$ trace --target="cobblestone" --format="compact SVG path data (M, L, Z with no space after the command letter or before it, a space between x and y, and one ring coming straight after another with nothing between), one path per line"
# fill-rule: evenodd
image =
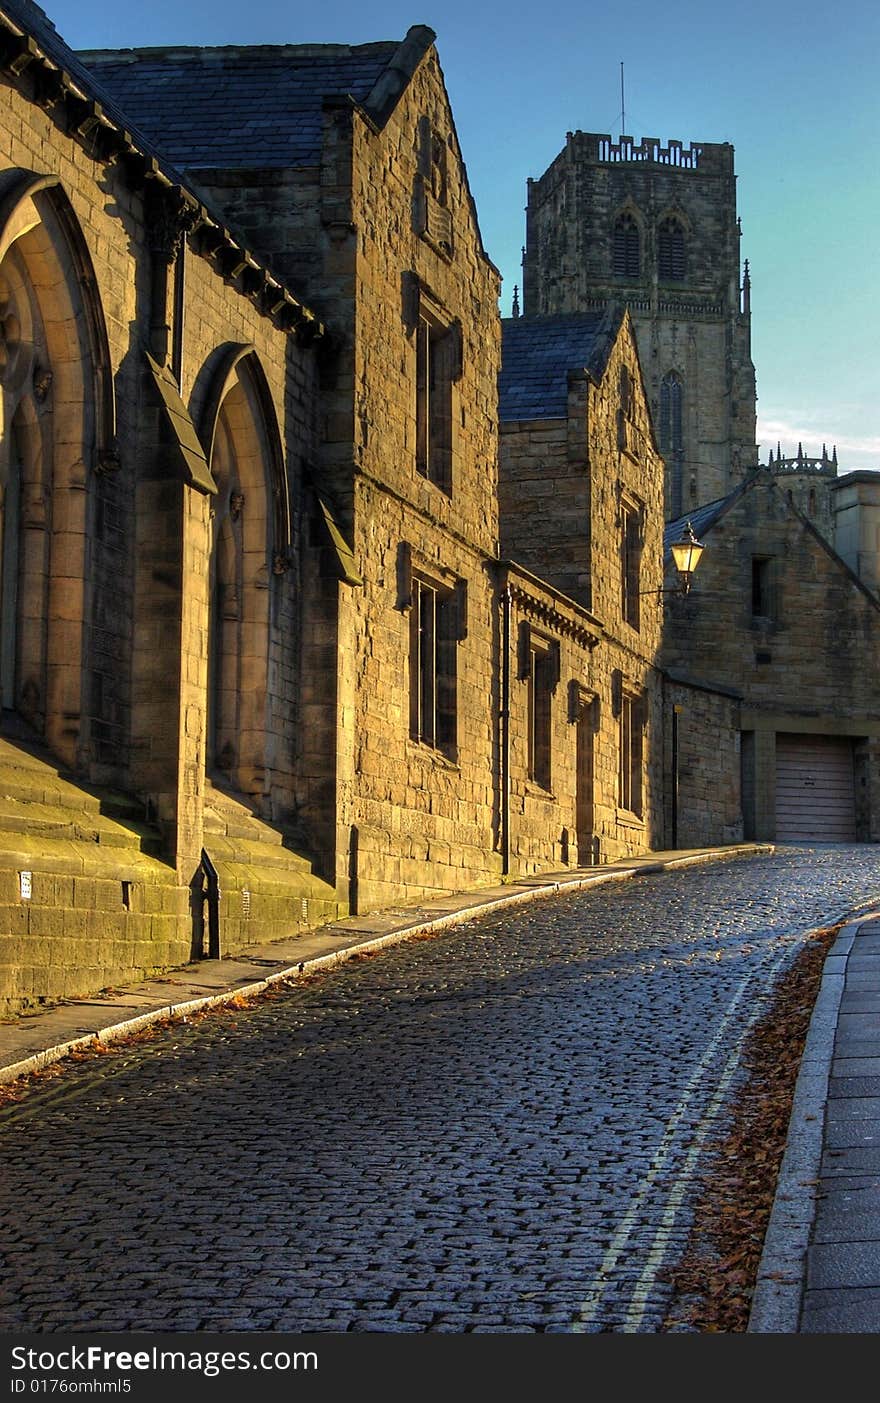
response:
M661 1273L684 1249L696 1175L737 1089L739 1049L801 943L802 932L880 897L880 857L874 847L817 847L640 878L503 912L345 966L245 1009L230 1009L106 1056L75 1064L0 1114L0 1242L4 1243L2 1330L165 1330L648 1332L660 1329L668 1299ZM840 1174L858 1174L858 1149L841 1151Z

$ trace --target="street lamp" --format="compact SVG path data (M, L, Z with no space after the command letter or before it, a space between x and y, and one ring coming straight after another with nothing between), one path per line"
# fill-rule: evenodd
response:
M686 597L690 590L692 576L706 547L696 538L691 522L688 520L679 537L669 545L678 577L677 583L667 588L662 587L640 592L644 594L657 594L659 600L660 595L669 594Z
M672 591L686 595L690 589L692 575L699 563L705 548L697 539L690 521L688 521L679 538L670 545L674 563L680 577L678 587Z

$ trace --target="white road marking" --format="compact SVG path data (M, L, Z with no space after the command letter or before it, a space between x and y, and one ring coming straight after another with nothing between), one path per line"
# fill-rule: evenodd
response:
M584 1333L593 1322L605 1293L604 1277L615 1268L631 1235L646 1199L670 1156L679 1126L700 1083L719 1045L723 1040L740 1002L760 971L760 966L746 974L737 988L717 1029L688 1081L663 1134L648 1171L608 1247L596 1276L596 1283L585 1298L572 1329L573 1333ZM645 1267L635 1288L625 1323L628 1332L636 1329L643 1316L648 1292L656 1277L675 1218L690 1181L688 1177L711 1126L717 1116L741 1056L743 1037L740 1037L725 1066L723 1076L701 1120L681 1173L667 1200L667 1205ZM786 944L770 966L771 981L775 980L779 968L793 953ZM749 1017L744 1030L744 1035L766 1010L766 1004L761 1000ZM762 973L762 982L766 989L766 973Z

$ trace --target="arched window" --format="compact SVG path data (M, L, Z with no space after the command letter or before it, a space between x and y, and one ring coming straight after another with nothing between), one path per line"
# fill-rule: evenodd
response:
M208 655L209 670L207 767L239 792L259 800L272 776L276 740L272 717L278 706L272 683L278 668L279 627L273 611L274 584L286 568L289 539L289 511L282 456L273 406L263 373L252 347L231 347L215 376L203 420L203 438L210 446L210 469L217 487L212 513Z
M672 519L681 514L682 508L684 465L683 420L683 389L681 380L676 372L670 371L662 380L660 391L659 443L661 453L666 461L669 498L669 515Z
M101 714L85 704L87 672L95 669L90 624L101 575L95 564L93 469L101 470L102 457L112 446L113 404L105 330L86 245L66 198L54 178L13 170L0 181L4 216L0 221L0 643L3 708L14 711L71 767L88 761L90 717Z
M683 280L686 275L686 254L684 229L678 220L670 218L662 222L658 231L658 275L661 280Z
M638 277L640 273L640 245L639 230L635 220L630 214L621 214L615 222L613 233L613 254L612 263L614 276L625 277Z

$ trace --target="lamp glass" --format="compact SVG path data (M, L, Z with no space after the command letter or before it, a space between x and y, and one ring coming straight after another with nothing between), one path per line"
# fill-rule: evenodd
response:
M680 540L672 543L670 548L677 571L684 575L689 575L696 569L705 548L696 538L691 531L685 532Z

